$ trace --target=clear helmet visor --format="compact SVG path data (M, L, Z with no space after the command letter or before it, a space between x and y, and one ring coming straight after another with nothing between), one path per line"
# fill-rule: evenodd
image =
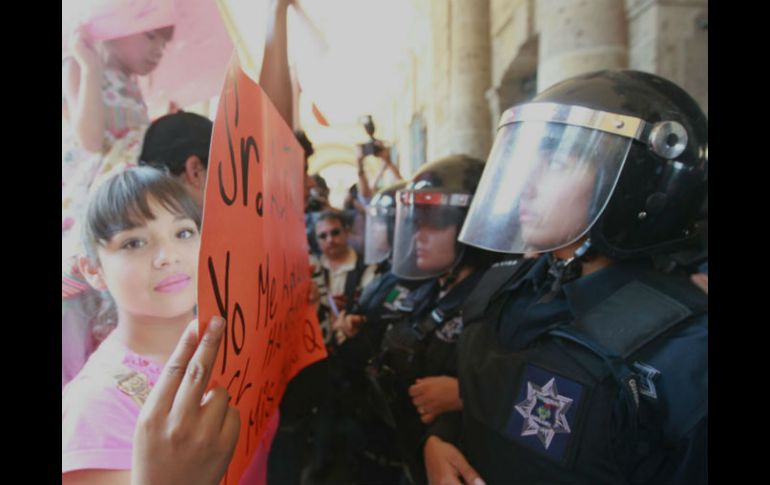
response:
M442 275L452 269L460 261L461 251L457 239L460 228L467 212L467 206L453 205L450 199L455 196L462 196L467 203L470 197L466 194L451 194L399 191L397 204L392 271L396 276L407 279L425 279Z
M392 243L394 234L395 216L395 208L390 207L386 209L375 207L370 207L367 211L366 216L364 258L366 264L377 264L386 260L391 255Z
M615 134L583 127L544 121L524 121L504 125L498 131L477 191L478 196L471 205L468 216L459 236L461 242L488 250L509 253L547 252L569 245L584 236L600 216L614 189L631 145L632 139Z

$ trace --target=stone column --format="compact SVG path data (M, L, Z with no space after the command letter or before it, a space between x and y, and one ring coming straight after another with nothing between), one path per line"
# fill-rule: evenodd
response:
M433 0L430 4L431 30L431 74L432 88L430 94L430 104L428 116L428 160L433 160L449 154L450 127L448 122L450 109L449 105L451 32L450 15L452 0Z
M431 105L428 120L428 160L461 153L485 159L491 146L492 134L489 105L485 95L491 84L490 17L489 0L432 0L430 6L432 34L432 80Z
M628 67L627 40L627 26L623 0L539 0L537 4L537 14L540 27L539 59L537 88L539 92L564 79L595 70Z
M489 0L452 0L450 7L450 28L449 109L448 123L449 127L448 154L458 154L463 153L480 158L485 159L491 146L491 128L489 106L485 94L491 83L490 20Z
M626 0L626 11L629 27L629 64L631 68L658 74L678 84L699 102L703 110L708 114L708 0Z

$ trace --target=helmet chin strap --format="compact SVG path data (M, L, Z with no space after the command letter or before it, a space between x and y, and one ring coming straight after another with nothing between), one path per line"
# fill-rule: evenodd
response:
M545 303L551 301L558 293L562 285L578 278L582 275L582 261L586 259L591 248L591 240L589 237L581 246L577 248L573 256L565 260L557 259L551 251L547 256L549 263L549 267L548 274L554 278L550 292L545 295L540 299L539 303Z
M446 291L449 287L455 283L463 266L463 262L465 255L465 245L458 245L461 247L457 250L459 254L454 263L451 269L439 277L440 285L440 291ZM441 279L445 277L442 283Z

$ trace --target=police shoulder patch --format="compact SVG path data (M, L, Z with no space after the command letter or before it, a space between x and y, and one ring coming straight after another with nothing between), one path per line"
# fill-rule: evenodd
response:
M563 459L572 436L577 407L584 396L584 385L531 364L525 369L505 430L506 435L511 439L530 449L558 461Z

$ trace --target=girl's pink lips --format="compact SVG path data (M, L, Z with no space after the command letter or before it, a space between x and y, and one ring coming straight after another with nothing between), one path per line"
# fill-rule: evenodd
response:
M185 274L179 273L165 278L154 287L155 291L167 293L181 290L187 287L191 282L191 277Z

